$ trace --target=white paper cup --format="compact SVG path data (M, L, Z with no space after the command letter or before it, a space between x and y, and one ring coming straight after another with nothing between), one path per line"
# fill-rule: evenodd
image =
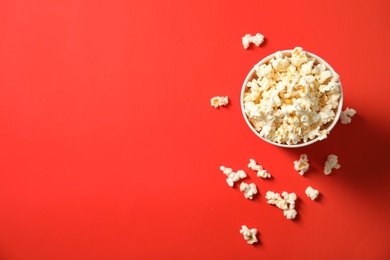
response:
M248 119L247 115L245 114L244 105L244 94L247 88L247 83L256 77L256 67L262 64L268 64L271 59L275 57L275 52L263 59L254 66L250 71L246 77L242 86L241 95L240 100L242 113L246 123L253 133L257 135L261 139L267 142L276 146L287 148L295 148L304 147L319 141L319 136L306 142L301 142L297 144L283 144L272 141L261 136L259 132L254 128ZM338 106L335 110L335 116L334 120L326 124L325 130L326 128L329 135L330 132L338 122L342 111L343 99L343 93L341 83L340 81L340 92L341 96L340 97ZM324 60L318 56L312 53L305 51L306 55L310 58L314 58L316 60L314 64L318 64L320 63L324 65L331 71L333 75L337 74L331 66ZM283 57L287 56L291 56L293 50L284 50L280 52L283 54Z

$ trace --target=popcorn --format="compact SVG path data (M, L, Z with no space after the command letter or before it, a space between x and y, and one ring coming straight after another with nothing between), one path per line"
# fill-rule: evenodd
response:
M240 185L240 191L244 192L244 197L248 199L253 199L253 195L257 194L257 188L255 184L254 183L248 184L244 182L243 181Z
M266 194L265 198L267 199L267 203L273 205L274 205L283 210L284 216L288 219L293 219L297 216L297 212L295 209L295 202L297 198L297 197L295 193L282 192L282 196L281 197L279 193L271 192L273 191L268 191Z
M230 168L224 167L225 166L220 166L220 169L227 177L226 181L230 187L233 187L234 183L238 181L247 177L246 173L242 170L237 170L239 171L235 172Z
M249 229L246 225L243 225L240 231L240 232L244 237L248 244L253 244L257 242L258 242L258 240L256 236L258 231L257 230L256 228Z
M284 191L285 192L282 192L283 199L289 204L289 208L292 209L295 207L295 201L297 198L296 194L294 193L288 193Z
M301 154L300 157L300 159L296 161L294 161L294 169L299 172L300 175L302 176L308 171L309 167L308 158L306 154Z
M255 171L257 171L257 177L267 178L271 178L271 174L266 171L261 165L258 165L254 159L250 159L250 161L248 165L249 168Z
M287 205L282 204L277 205L277 204L279 203L277 202L283 202L285 201L281 198L279 193L275 193L271 191L268 191L266 194L265 198L267 199L267 203L275 206L276 204L278 208L285 209L285 205L287 209Z
M336 155L332 154L327 157L327 161L325 163L324 172L327 176L328 175L332 172L332 169L338 169L342 166L339 164L338 163L338 157Z
M264 36L262 34L258 33L256 35L252 36L250 34L246 34L243 38L242 36L242 43L245 49L249 48L250 43L256 44L255 45L258 47L262 44L264 40Z
M317 138L321 140L327 138L328 132L326 127L336 116L336 112L341 96L341 86L338 75L332 72L323 64L319 63L313 58L309 57L301 47L295 47L290 56L285 56L279 51L275 53L273 58L266 64L255 65L255 76L247 83L247 87L244 93L243 102L244 111L249 121L261 137L276 143L291 145L309 141Z
M305 194L310 198L313 200L314 200L318 197L319 193L319 191L315 189L314 189L310 186L309 185L305 191Z
M296 217L297 213L298 212L294 209L286 209L288 210L284 210L283 212L287 219L294 219Z
M213 107L218 108L220 106L224 106L228 104L229 103L228 98L228 96L223 97L219 96L218 96L211 98L210 103L211 101L211 106L215 106Z
M342 124L349 124L351 122L351 118L356 114L356 110L352 109L351 109L347 107L344 111L342 111L340 116L340 120Z

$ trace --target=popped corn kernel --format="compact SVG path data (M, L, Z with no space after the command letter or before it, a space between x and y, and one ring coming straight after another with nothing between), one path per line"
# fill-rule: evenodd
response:
M296 217L297 213L298 212L294 209L286 209L288 210L284 210L283 212L287 219L294 219Z
M257 171L257 177L266 178L271 178L271 174L266 171L262 166L257 164L257 163L254 159L250 159L250 161L248 165L249 168L255 171Z
M341 112L340 116L340 120L342 124L347 124L351 123L351 118L356 114L356 110L352 109L347 107L344 111Z
M252 36L251 34L247 34L243 37L242 38L242 42L243 46L245 49L249 48L250 44L252 43L258 47L262 44L264 40L264 36L262 34L258 33L256 35Z
M258 242L258 240L256 236L258 231L257 230L256 228L249 229L246 225L243 225L240 231L240 232L243 236L245 240L246 240L248 244L253 244L257 242Z
M211 104L211 106L215 107L213 108L218 108L220 106L224 106L228 104L229 102L228 100L228 96L223 96L225 97L219 96L214 96L216 97L211 98L210 102Z
M338 75L309 55L300 47L295 47L290 56L284 55L279 51L275 53L268 63L256 64L254 68L255 74L248 82L243 95L243 110L250 123L260 136L272 142L282 144L293 145L307 142L314 139L324 140L330 132L326 129L336 117L336 113L341 97L341 86Z
M242 170L237 170L239 171L235 172L230 168L224 167L225 166L220 166L220 169L227 177L226 181L230 187L233 187L235 182L236 182L247 177L246 173Z
M296 161L294 161L294 169L299 172L300 175L302 176L308 171L309 167L309 163L308 158L306 154L301 154L300 157L300 159Z
M294 208L296 199L297 199L297 197L295 193L289 193L284 191L283 193L282 191L282 195L284 199L290 206L290 207Z
M248 167L253 170L256 170L257 164L257 162L253 159L249 159L249 162Z
M332 169L338 169L342 166L339 164L338 163L338 157L336 155L332 154L327 157L327 161L325 163L324 172L327 176L328 175L332 172Z
M257 194L258 191L256 185L254 183L248 184L244 182L243 181L240 185L240 191L244 192L244 197L248 199L253 199L253 195Z
M267 203L273 205L277 206L278 208L283 210L284 216L288 219L293 219L296 217L297 213L295 209L295 202L297 198L296 194L294 193L282 192L282 196L281 197L279 193L271 192L273 191L268 191L266 194Z
M310 198L313 200L314 200L318 197L319 193L319 191L315 189L314 189L310 186L309 185L305 191L305 194Z

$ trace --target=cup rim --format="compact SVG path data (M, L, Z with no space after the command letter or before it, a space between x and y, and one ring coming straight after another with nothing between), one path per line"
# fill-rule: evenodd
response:
M310 145L319 141L319 136L309 141L296 144L283 144L271 141L261 136L259 132L255 129L249 121L248 117L245 113L244 104L244 95L247 88L247 84L248 82L256 71L256 67L262 64L268 63L271 59L275 57L276 52L267 56L254 65L247 75L243 83L241 90L240 100L241 110L245 121L251 130L261 139L271 144L279 147L288 148L296 148L305 147ZM342 111L343 101L343 90L342 85L339 79L340 89L340 94L339 103L336 112L335 117L330 125L326 128L327 132L327 135L329 135L331 131L335 126L338 122ZM305 51L306 55L311 58L314 58L317 62L325 65L327 69L329 69L332 73L338 75L334 69L323 59L315 54L311 53L312 52ZM284 56L289 55L294 51L287 48L287 50L282 50L280 51Z

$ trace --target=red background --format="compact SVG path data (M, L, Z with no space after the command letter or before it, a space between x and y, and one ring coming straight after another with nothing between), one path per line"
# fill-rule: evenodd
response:
M388 147L390 143L389 86L390 7L387 0L321 1L169 1L25 0L1 0L0 9L0 259L325 259L390 259L389 189L390 179ZM344 107L356 108L357 114L349 125L337 125L328 138L309 147L294 150L275 147L258 139L244 123L239 104L240 88L247 73L260 59L278 50L290 49L299 46L327 60L340 75L344 91ZM244 181L256 183L261 193L252 201L246 200L238 188L229 188L220 169L221 165L246 171L250 178ZM268 190L295 192L298 196L296 221L287 220L279 209L266 203L265 194ZM263 45L245 50L240 42L243 35L261 32L266 39ZM242 224L259 229L259 245L248 245L239 232ZM309 172L302 178L293 168L293 161L306 152L311 164ZM341 168L327 176L322 173L325 159L330 152L338 155ZM247 166L250 158L255 159L274 176L270 181L259 178ZM210 106L210 97L227 94L231 101L229 106L216 109ZM322 193L318 201L312 201L303 193L309 184Z

